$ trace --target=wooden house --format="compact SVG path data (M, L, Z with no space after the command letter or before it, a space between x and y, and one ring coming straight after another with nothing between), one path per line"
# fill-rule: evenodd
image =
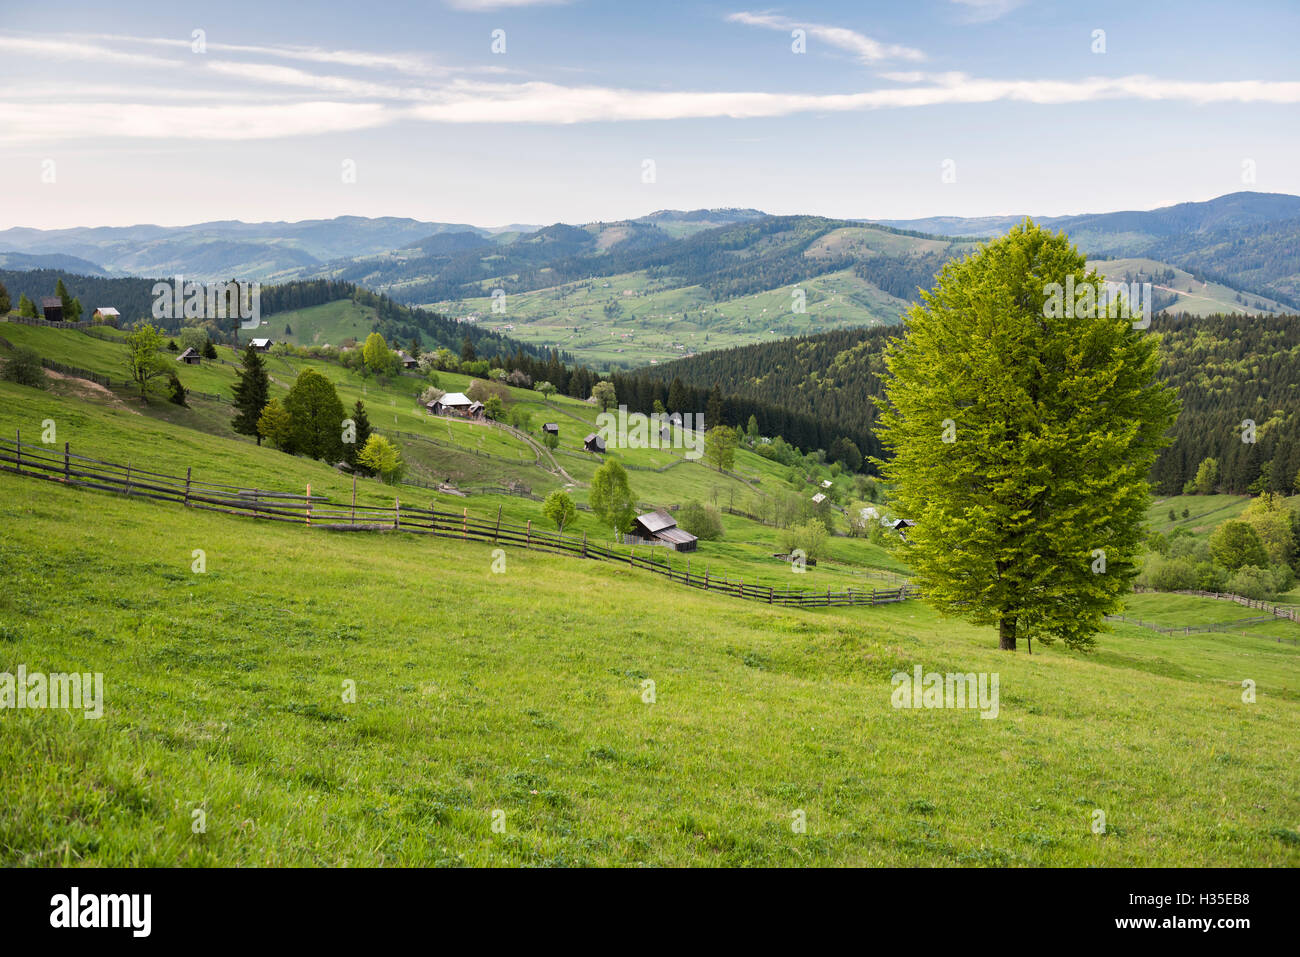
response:
M588 451L603 454L606 450L606 445L604 440L597 433L590 433L584 439L584 449Z
M637 516L630 534L626 537L630 544L656 544L665 546L681 552L696 551L698 544L697 537L677 527L675 519L662 508L652 512Z
M42 297L41 304L44 320L55 322L64 320L62 300L58 297Z
M201 363L202 356L199 352L192 348L187 348L177 356L177 361L187 364L193 365Z

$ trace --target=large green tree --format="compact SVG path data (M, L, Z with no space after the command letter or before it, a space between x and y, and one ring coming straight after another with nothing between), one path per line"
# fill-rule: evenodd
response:
M168 358L161 354L165 341L162 333L151 324L145 323L126 336L127 354L127 369L132 382L139 388L142 400L147 402L149 386L153 380L168 375L171 370Z
M300 374L282 404L292 420L291 448L285 450L330 462L337 462L343 458L342 426L344 408L332 383L324 376L312 369L305 369Z
M616 461L610 460L597 469L592 479L588 498L590 506L602 523L611 528L617 538L630 530L635 514L635 505L630 489L626 470Z
M881 402L881 437L894 459L879 463L894 483L896 511L918 524L908 530L907 557L928 600L943 612L999 627L999 648L1014 651L1018 636L1088 648L1106 615L1117 609L1133 578L1149 494L1147 475L1179 408L1175 393L1158 380L1158 337L1095 308L1071 317L1049 306L1050 284L1100 282L1068 239L1027 221L973 255L945 265L934 288L908 313L906 335L892 340L886 352L886 399Z
M256 436L259 446L263 436L259 428L259 420L269 400L269 379L263 358L249 343L241 357L243 368L238 371L233 390L236 415L232 422L232 427L237 433Z

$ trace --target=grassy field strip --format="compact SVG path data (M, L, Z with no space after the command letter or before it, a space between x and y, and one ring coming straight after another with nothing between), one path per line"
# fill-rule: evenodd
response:
M1300 694L1297 649L1242 637L1166 638L1121 625L1089 656L1036 645L1033 657L996 652L993 630L940 618L923 603L796 612L681 588L666 615L661 586L643 571L531 552L511 553L505 573L494 573L492 546L429 537L332 535L19 480L0 473L0 669L88 670L105 674L105 718L29 710L7 714L0 742L0 865L704 865L1300 866ZM1001 703L996 721L969 710L900 710L891 706L891 675L919 664L928 670L1001 673ZM1258 682L1258 703L1241 702L1243 676ZM1107 834L1091 833L1094 808L1106 811ZM207 833L192 833L193 809L206 810ZM794 811L806 813L807 833L791 833ZM192 571L194 548L206 550L206 572ZM341 700L345 681L356 682L356 703ZM504 811L505 833L491 831L494 810Z

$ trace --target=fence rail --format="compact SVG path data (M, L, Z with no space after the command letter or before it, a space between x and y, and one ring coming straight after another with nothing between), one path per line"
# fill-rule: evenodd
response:
M1179 590L1171 592L1162 592L1142 586L1135 586L1134 591L1140 593L1181 594L1231 601L1246 607L1269 612L1274 618L1284 618L1293 621L1300 622L1300 611L1275 604L1230 593L1213 592L1201 590Z
M659 574L685 586L724 593L742 599L792 607L822 607L889 604L919 597L920 592L906 584L890 589L796 591L709 575L707 565L703 575L692 574L688 558L684 568L672 566L668 552L656 546L638 556L634 547L624 553L579 537L502 520L500 507L495 520L470 517L466 508L459 513L403 504L396 498L392 507L331 501L328 497L287 492L244 488L196 480L189 468L183 477L73 454L67 442L61 452L45 444L23 443L19 432L14 440L0 439L0 470L75 486L182 504L186 506L269 520L311 525L338 531L399 530L455 539L516 546L588 560L613 562Z

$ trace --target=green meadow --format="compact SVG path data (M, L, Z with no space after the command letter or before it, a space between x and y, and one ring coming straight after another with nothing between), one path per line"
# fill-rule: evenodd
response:
M0 865L767 865L1300 865L1300 625L1280 621L1185 637L1117 623L1088 655L1035 644L1033 654L997 652L994 630L940 617L924 603L792 610L688 588L628 566L410 533L351 533L266 522L0 474L0 671L103 673L103 719L57 710L0 710ZM52 423L52 448L213 482L351 499L352 477L231 435L226 400L194 398L187 409L57 377L43 391L0 382L0 434L35 443ZM578 450L597 413L590 404L513 390L511 399L534 413L528 434L430 417L417 406L418 379L367 380L327 363L272 356L273 389L284 391L307 365L331 377L347 404L363 397L375 426L396 436L419 482L453 468L462 484L496 485L516 474L537 492L566 485L580 503L598 459ZM820 561L801 575L777 558L777 530L728 513L724 538L687 555L653 550L678 570L794 590L890 587L907 569L896 546L832 536ZM683 456L682 449L620 449L635 494L650 506L791 493L785 469L742 448L733 478ZM545 527L539 501L505 494L458 495L361 479L358 502L425 507ZM922 671L999 675L997 718L969 709L894 708L894 674ZM119 375L121 346L71 331L0 324L0 334L68 364ZM1233 603L1173 595L1132 595L1126 614L1166 626L1236 621L1254 613ZM1172 506L1200 531L1246 503L1191 496L1152 505L1153 524ZM235 353L223 348L218 362L177 369L187 386L229 396ZM562 446L547 457L536 444L542 422L560 422ZM569 532L607 543L610 533L582 510ZM442 389L465 389L468 378L441 373Z
M1 474L0 670L102 672L106 687L102 720L58 711L6 711L0 746L0 861L7 865L885 865L1300 865L1297 647L1235 637L1169 638L1122 626L1090 656L1036 647L1034 655L998 653L992 630L941 619L922 603L796 612L671 586L648 572L511 549L495 574L491 546L405 534L344 534L189 510ZM978 711L892 708L892 673L924 670L999 673L999 715L988 721ZM1245 679L1257 685L1254 704L1241 700ZM1095 811L1105 812L1106 833L1093 833ZM194 549L204 550L206 571L193 571Z

